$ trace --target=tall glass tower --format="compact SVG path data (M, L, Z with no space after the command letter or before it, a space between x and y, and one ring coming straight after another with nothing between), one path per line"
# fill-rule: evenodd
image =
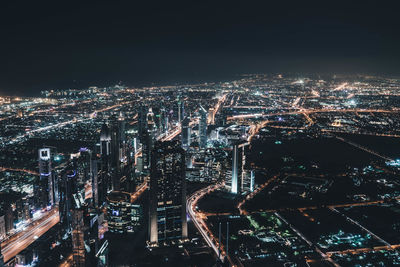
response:
M179 243L187 239L186 201L185 161L185 156L184 151L181 147L180 143L176 141L169 141L163 142L156 142L153 150L151 159L150 190L149 231L149 246L166 246Z
M208 114L206 110L200 105L200 109L199 110L200 114L199 129L199 145L201 149L202 149L206 148L207 142L207 118Z

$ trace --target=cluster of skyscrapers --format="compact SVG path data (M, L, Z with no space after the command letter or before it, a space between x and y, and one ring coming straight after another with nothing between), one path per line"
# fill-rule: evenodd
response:
M144 227L148 229L147 246L151 248L177 245L185 243L188 239L186 200L186 181L215 181L224 176L224 170L226 154L223 150L212 149L214 140L208 138L210 116L208 111L200 104L191 109L191 114L185 112L185 100L179 93L176 100L176 113L164 106L164 102L149 105L144 101L136 108L137 112L134 120L130 119L128 125L122 112L117 113L104 117L101 127L98 131L98 143L88 148L82 147L75 153L69 154L62 163L56 159L59 155L56 147L44 146L38 149L38 164L39 174L33 188L34 201L33 212L45 212L54 210L58 213L63 235L71 236L72 252L72 261L74 266L107 266L108 241L106 233L120 235L135 233ZM234 194L250 190L254 185L254 175L246 175L245 169L244 144L233 145L232 154L232 171L229 191ZM148 201L138 201L138 197L148 188ZM211 131L217 131L214 124ZM0 218L7 221L7 215ZM252 177L247 184L247 177Z

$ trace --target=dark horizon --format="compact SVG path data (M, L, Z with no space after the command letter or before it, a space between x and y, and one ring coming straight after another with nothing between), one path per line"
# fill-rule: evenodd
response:
M400 36L398 32L399 24L394 6L379 4L375 1L364 1L360 4L337 1L329 5L315 1L303 2L260 3L204 2L195 4L173 3L150 3L114 2L79 3L67 2L61 4L29 2L10 3L2 7L0 14L0 28L2 32L2 41L0 45L1 64L0 95L38 95L40 90L74 88L84 88L91 85L104 86L121 82L130 86L149 85L153 83L163 83L170 84L182 82L223 80L247 73L336 73L340 74L359 73L398 76L400 69Z

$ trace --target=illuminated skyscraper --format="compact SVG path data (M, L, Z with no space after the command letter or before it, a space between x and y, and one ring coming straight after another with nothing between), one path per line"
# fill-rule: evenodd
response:
M114 116L112 123L111 130L111 155L110 153L111 161L110 159L111 165L112 186L112 190L120 190L120 141L119 124L119 120L118 122Z
M168 132L168 130L169 118L167 110L163 107L162 108L162 132L164 133Z
M182 131L181 135L182 139L182 146L185 150L186 149L190 146L191 129L189 125L190 121L189 117L185 117L181 123Z
M152 160L150 180L150 187L149 244L151 246L159 246L168 245L181 242L187 239L186 202L185 160L185 156L184 151L181 147L179 142L173 141L168 141L164 142L158 141L155 145L152 154Z
M43 208L49 205L54 205L56 200L54 185L55 187L54 174L52 173L51 158L51 152L50 148L43 148L38 150L39 158L39 172L40 174L38 183L35 184L34 189L35 199L37 208Z
M73 195L75 191L76 183L75 179L76 177L76 172L73 167L71 163L63 170L61 175L60 186L60 203L59 207L60 219L61 224L67 229L70 229L72 223L71 210L73 206Z
M233 147L232 154L232 172L231 189L231 193L236 194L238 193L238 146L236 143Z
M184 105L184 101L183 101L180 96L178 99L178 121L181 122L182 122L182 121L185 117Z
M255 181L255 177L254 170L251 170L250 175L250 182L249 191L252 192L254 191Z
M111 136L109 127L105 124L102 125L100 136L100 156L102 176L102 180L106 180L106 176L110 175L111 163L110 164L111 144Z
M119 138L120 143L119 141L121 148L126 141L125 127L126 125L125 118L122 112L120 112L118 119Z
M154 115L151 108L150 108L146 119L147 123L146 124L146 131L143 136L142 149L143 166L144 170L146 170L150 168L151 162L151 153L155 136L155 132Z
M90 163L90 171L92 190L92 195L93 205L95 208L99 207L99 184L98 167L98 161L95 155L93 154L91 154ZM100 203L102 203L102 201L100 200L101 201Z
M76 209L72 211L72 240L73 262L73 266L76 267L84 267L85 265L85 248L84 231L84 227L83 210L79 209Z
M207 118L208 114L206 110L200 105L200 109L199 110L200 114L199 127L199 147L202 149L206 148L207 142Z
M100 154L103 156L107 156L111 153L111 149L110 145L111 139L110 131L109 127L105 124L102 125L100 136Z
M120 192L114 191L107 196L107 212L108 230L113 233L118 233L122 234L135 232L141 224L142 214L142 209L140 205L131 202L131 194L124 192Z
M121 112L118 117L113 116L111 120L111 129L110 134L111 138L110 145L111 149L110 152L110 162L111 168L110 170L112 178L112 189L119 191L121 186L120 181L122 174L123 166L126 162L126 147L125 124L125 120Z

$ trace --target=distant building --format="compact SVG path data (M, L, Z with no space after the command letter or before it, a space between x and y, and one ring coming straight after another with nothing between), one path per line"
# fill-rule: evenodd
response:
M201 105L199 111L200 112L199 129L199 147L202 149L206 148L207 142L207 112Z
M238 155L238 146L236 143L233 147L232 154L232 170L231 189L231 193L236 194L238 193L238 166L239 162Z
M121 136L122 136L120 127L121 125L119 120L115 117L112 118L111 129L111 168L112 186L112 190L120 190L121 167L121 141L122 143Z
M145 135L147 131L147 118L148 108L144 105L143 104L139 106L138 117L138 129L139 141L143 144L145 140Z
M153 145L155 137L156 127L155 129L154 116L154 112L153 114L151 107L148 111L145 124L146 128L142 134L141 140L142 144L142 152L143 166L143 170L146 171L150 168L151 162L151 152Z
M182 121L181 123L182 131L181 135L182 139L182 146L185 150L186 149L190 146L191 140L191 129L189 123L190 123L190 119L189 117L185 117Z
M114 190L119 191L121 188L121 177L123 176L124 166L127 162L128 158L128 145L125 132L126 125L125 118L121 112L118 117L114 115L110 120L110 127L105 124L102 127L100 135L100 145L101 165L100 169L102 173L99 180L103 183L107 182L106 190ZM111 182L106 177L106 176L111 177Z
M102 170L107 171L109 171L110 167L109 165L110 165L109 159L111 152L111 136L109 127L105 124L103 124L100 134L100 152L101 156Z
M226 187L232 194L236 194L246 192L253 192L255 185L255 180L254 171L245 169L246 163L246 155L245 150L248 143L237 143L232 146L232 170L227 172L226 180Z
M179 97L178 100L178 121L181 122L182 122L182 121L185 117L184 101Z
M180 143L175 141L170 141L162 142L160 141L155 144L152 154L152 163L150 179L150 198L149 231L149 246L160 246L177 244L187 239L186 202L185 160L185 156L184 151L181 147Z
M98 161L95 155L91 154L90 163L90 174L91 178L92 194L92 201L93 207L98 208L99 206L100 203L101 205L103 201L100 197L99 199L99 188Z
M250 182L249 191L252 192L254 191L255 187L255 175L254 170L251 170L250 175Z
M13 228L14 230L14 214L12 209L11 204L6 202L5 205L5 209L4 207L5 213L5 225L6 233L9 233Z

